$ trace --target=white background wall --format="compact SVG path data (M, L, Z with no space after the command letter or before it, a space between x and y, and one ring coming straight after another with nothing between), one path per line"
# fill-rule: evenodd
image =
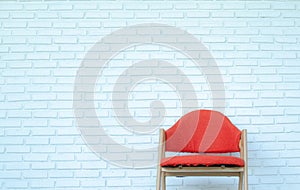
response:
M142 23L164 23L184 29L198 38L209 50L215 58L223 77L226 93L226 101L225 114L241 129L247 128L249 133L249 190L283 190L300 188L300 91L300 27L300 3L296 1L145 1L101 1L95 2L73 1L18 2L2 1L0 5L0 128L0 189L155 189L156 168L142 169L124 169L107 162L93 154L83 141L77 129L72 107L75 75L85 54L93 44L109 33L125 26ZM127 146L153 146L157 141L157 132L142 136L130 134L120 127L114 117L110 99L114 82L118 77L130 64L151 58L161 58L173 63L187 75L194 85L198 98L199 107L208 109L212 107L210 90L201 70L195 70L191 64L176 52L153 45L129 49L121 53L107 65L98 81L97 102L99 117L107 131L116 141ZM148 106L152 100L161 99L165 104L167 116L162 126L167 128L181 116L180 99L174 90L164 83L153 81L138 84L128 100L131 112L136 120L145 121L150 118ZM170 178L167 182L169 189L236 189L237 180L233 178L194 178Z

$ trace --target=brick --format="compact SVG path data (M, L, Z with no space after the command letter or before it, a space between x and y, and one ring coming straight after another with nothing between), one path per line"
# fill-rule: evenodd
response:
M49 159L53 161L71 161L75 160L74 154L68 153L61 153L59 154L53 154L49 156Z
M128 13L130 12L125 13L119 12L113 12L110 14L112 18L117 19L117 18L120 19L133 19L134 17L134 13Z
M275 11L273 10L267 11L263 10L265 11L259 12L259 16L262 18L276 18L280 17L281 13L280 11Z
M26 43L26 38L22 37L3 37L2 39L2 43L5 44L22 44Z
M224 10L225 9L234 10L243 10L245 8L245 4L243 3L232 3L230 2L223 5Z
M60 38L55 38L54 41L54 43L61 44L75 44L77 42L77 38L75 37L58 37Z
M42 145L47 145L49 141L50 140L46 137L33 137L25 139L25 144L30 145L39 145L37 144Z
M295 38L291 37L278 37L280 36L274 38L276 42L281 43L296 43L297 41Z
M30 180L30 186L33 188L54 188L55 184L55 181L54 180L44 179L38 179L36 180Z
M4 46L0 47L0 53L8 53L9 49L8 47L2 47Z
M82 187L101 187L105 186L105 181L103 180L98 180L88 179L81 182Z
M287 178L286 177L286 182L289 184L298 183L300 177L298 176L291 176Z
M98 170L100 168L104 169L107 168L107 164L103 162L104 163L94 162L82 162L82 169L94 169Z
M135 170L135 171L130 170L126 172L126 175L129 177L150 177L151 173L150 171Z
M51 170L48 172L48 176L51 178L71 178L75 175L73 175L73 171L63 170Z
M6 152L9 153L24 153L22 154L28 153L30 152L30 148L25 146L26 147L22 146L6 146Z
M201 9L206 10L216 10L221 8L221 4L217 3L213 4L215 3L202 3L198 5L198 9L203 10Z
M278 139L279 142L293 142L293 141L297 142L297 139L299 139L300 134L296 133L288 133L286 134L282 134L278 135L277 139Z
M64 163L58 162L56 168L57 166L57 169L69 170L73 170L80 169L80 163L71 163L73 162Z
M7 164L7 162L9 162L13 163L17 165L16 162L20 163L21 161L22 163L22 155L18 154L11 153L9 154L0 154L0 160L1 162L5 162ZM1 141L6 140L5 144L21 144L23 143L21 142L22 143L18 142L13 142L15 143L9 142L12 140L2 139L4 140L0 140L0 144L3 145L4 143ZM7 165L9 166L10 166L10 164ZM16 141L18 140L16 139L15 139ZM20 169L15 169L18 170ZM10 139L12 139L11 137ZM9 168L11 167L7 167Z
M10 86L6 85L8 86L3 86L1 89L2 92L5 93L24 93L25 88L22 86L21 86L13 85L15 86L9 85Z
M43 45L48 45L49 48L49 46L52 42L52 39L48 37L36 37L28 39L28 43L31 44L36 44L41 45L45 44Z
M7 172L1 171L0 174L0 179L17 179L21 177L21 172L17 171L5 171Z
M291 10L295 9L295 4L289 4L278 2L279 3L274 3L272 6L273 9L278 10Z
M253 9L254 10L258 9L259 10L261 9L265 11L266 10L270 9L271 7L270 3L263 3L259 2L261 3L250 3L246 5L247 8L251 10Z
M50 10L60 11L65 10L72 10L72 7L74 7L70 4L59 3L57 4L50 4L49 7Z
M211 34L216 35L224 34L225 35L233 34L234 32L234 30L232 29L212 29L211 32Z
M74 172L74 176L80 178L95 178L99 177L99 174L100 172L96 170L79 170L81 171L76 171Z
M48 6L47 4L35 3L25 3L27 4L23 4L25 10L31 10L29 11L37 10L41 10L39 11L43 10L46 10Z
M75 28L76 27L76 23L72 22L68 22L64 21L65 22L54 22L53 24L53 28L65 28L63 29L68 28Z
M5 135L8 136L28 136L30 134L30 130L26 129L9 129L9 128L5 130Z
M235 46L236 50L241 51L258 51L259 50L259 46L254 44L248 44L246 45L239 45Z
M208 12L204 12L194 11L190 11L186 13L186 16L189 18L208 18L210 16Z
M12 162L10 163L5 163L6 167L6 170L17 170L15 171L20 170L28 170L30 169L30 165L31 164L22 162L18 163ZM11 155L10 153L10 156L17 156L15 155ZM18 159L21 161L22 159L23 158ZM13 160L16 161L17 161L17 159Z
M287 35L297 35L298 36L300 32L300 29L296 28L292 29L294 30L287 29L283 30L283 33Z
M109 13L94 11L90 11L85 14L85 18L92 19L108 19L109 17Z
M225 21L224 24L225 27L227 28L231 27L229 28L242 28L247 26L247 23L244 21Z
M67 188L74 187L80 187L80 181L78 180L72 179L66 180L60 179L55 181L57 182L55 183L56 187L62 187L64 188L69 187Z
M282 167L286 165L286 161L282 160L278 160L272 159L274 160L269 160L263 161L263 166L268 167Z
M23 53L10 53L12 54L7 54L2 56L2 60L7 61L16 61L25 60L25 54Z
M268 27L262 28L260 29L260 33L263 35L273 35L273 36L277 35L281 35L283 34L283 30L281 30L277 28L272 26L273 27Z
M31 148L31 152L34 153L54 153L55 151L55 147L51 147L39 146L41 147L37 146L37 147L35 146Z
M234 17L234 12L232 11L225 11L221 12L212 12L211 15L212 18L227 18Z
M73 144L73 139L70 137L65 137L61 136L59 137L51 137L50 140L50 144L60 144L64 145L69 144Z
M285 27L294 26L295 25L294 21L279 20L275 20L277 21L272 21L272 26L278 26Z
M148 4L144 4L140 3L142 4L131 3L127 3L124 5L124 9L127 10L147 10L148 8ZM120 5L118 5L119 9L123 7Z
M294 116L291 116L287 118L284 118L284 116L280 116L276 118L277 123L280 124L294 124L298 123L298 119L297 121L298 118Z
M261 182L264 184L281 184L283 183L283 179L281 177L267 176L265 178L265 176L261 178Z
M68 53L64 52L66 53L61 54L63 53L52 53L50 56L52 60L73 60L75 57L74 53Z
M151 178L147 178L137 177L139 178L135 178L137 179L132 181L132 185L135 186L140 187L138 186L142 187L147 186L151 186L153 184L153 180Z
M216 27L220 27L224 24L220 21L218 20L210 20L206 21L199 21L201 22L196 24L196 25L200 25L202 27L213 27L211 28ZM219 29L219 30L222 34L221 29ZM230 28L229 31L231 31ZM226 29L225 30L226 32Z
M5 122L1 122L0 125L1 127L6 128L17 128L21 126L21 122L17 120L6 120Z
M48 60L50 56L49 53L28 53L26 56L27 59L30 60Z
M61 146L57 147L57 152L60 153L80 153L81 151L81 147L79 146L65 146L59 145Z
M35 35L36 33L37 32L33 29L29 29L27 28L23 29L19 28L21 29L15 30L12 31L12 35L17 36L23 36L23 38L26 34L26 36Z
M26 170L28 171L24 171L23 170L22 175L26 180L26 178L35 179L41 179L45 178L43 179L47 178L47 171L45 170Z
M34 48L32 47L20 45L17 46L12 48L11 51L12 52L20 53L23 52L33 52L34 50ZM16 62L18 63L13 64L15 63L10 63L10 66L12 66L12 65L16 67L18 67L18 66L22 68L22 65L30 65L24 68L31 67L31 64L30 62L26 62L28 63L24 62L20 63L21 62Z
M26 120L22 121L24 127L46 127L47 125L47 121L46 121L42 119L32 119L30 120ZM45 130L47 130L46 128Z
M126 187L131 185L131 181L129 179L123 178L121 179L108 179L107 182L107 186L110 187Z
M81 2L74 4L73 7L75 10L96 10L98 7L97 3L90 2L88 3L79 3Z
M32 100L39 101L49 101L54 100L56 99L56 95L54 94L38 93L40 94L32 94ZM42 82L49 83L49 82L50 81L46 81L36 80L38 81L33 83L37 84L41 84ZM52 83L52 81L50 80L51 82L50 83Z
M249 11L245 12L247 11L243 11L241 12L235 12L235 16L238 18L253 18L258 17L259 12L253 11Z
M255 168L253 172L255 175L259 175L260 176L264 175L269 176L267 175L271 176L276 175L278 172L278 168L276 167L271 167L262 169L258 168Z
M300 48L298 45L293 45L295 44L291 45L287 45L283 47L283 50L293 51L297 51L296 50L298 51ZM298 56L299 58L299 55Z
M288 163L286 165L289 167L295 167L293 166L299 167L300 166L299 163L296 158L289 158L286 162Z
M66 19L82 19L84 16L84 14L79 12L63 12L59 15L61 15L61 18Z
M268 91L270 92L266 91L264 92L262 92L261 95L262 98L273 98L271 99L278 98L283 98L284 97L283 92L274 92Z
M12 12L11 14L11 18L16 19L33 19L34 17L34 13L28 12Z
M27 181L23 181L20 179L16 180L10 180L5 182L4 185L6 188L11 189L21 189L26 188L28 187L28 183Z
M37 18L42 19L55 19L59 18L59 14L56 12L48 12L45 11L41 12L37 12L36 14Z
M10 3L8 2L4 4L1 4L0 10L2 11L0 12L5 11L14 11L21 10L23 8L22 4L17 4L17 5L14 3Z
M199 4L193 3L188 3L190 4L184 3L179 3L175 4L175 9L180 10L190 10L188 11L195 9L197 9L198 5Z
M169 2L165 2L161 3L162 2L157 2L155 3L151 3L147 6L149 6L149 10L169 10L173 8L174 6L173 4Z
M5 21L7 22L2 22L2 26L5 28L25 28L27 24L25 21L19 21L9 22Z
M74 121L70 120L64 119L66 120L61 119L55 120L57 119L51 119L53 120L49 121L49 125L53 126L54 127L60 127L58 128L67 127L71 127L73 126L72 123Z
M280 174L296 175L299 175L300 173L300 167L283 167L285 168L280 168L279 170Z
M283 158L295 158L299 157L300 153L300 151L298 150L294 150L292 151L283 151L279 153L282 155L279 155Z
M257 125L269 125L274 124L274 119L271 117L267 118L269 117L265 117L263 118L255 118L251 119L251 123Z
M298 11L289 11L287 12L283 12L282 15L283 18L299 18L300 16Z
M31 28L50 28L52 24L51 22L36 21L29 21L28 23L28 27Z

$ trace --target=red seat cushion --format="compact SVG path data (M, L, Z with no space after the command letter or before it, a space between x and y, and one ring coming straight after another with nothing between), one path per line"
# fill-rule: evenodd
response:
M168 167L185 166L214 166L218 165L233 166L243 167L244 165L244 160L240 158L231 156L222 156L202 155L191 155L189 156L178 156L163 158L160 165L163 167Z

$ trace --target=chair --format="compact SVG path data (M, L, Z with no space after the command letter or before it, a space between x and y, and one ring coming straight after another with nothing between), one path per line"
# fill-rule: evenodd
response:
M243 130L241 131L232 124L228 118L219 112L210 110L196 110L185 115L181 118L170 128L168 130L160 129L159 158L157 173L157 180L156 189L159 190L162 188L162 190L166 190L166 176L235 176L239 177L239 181L238 190L248 190L247 152L247 138L246 140L247 131ZM178 155L166 157L165 152L172 152ZM221 153L233 153L235 152L239 152L239 157L228 154L225 155Z

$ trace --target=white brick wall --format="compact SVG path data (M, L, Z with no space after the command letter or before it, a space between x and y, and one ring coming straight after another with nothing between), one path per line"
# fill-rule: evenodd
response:
M197 37L210 51L216 60L225 83L226 97L225 113L240 129L247 128L249 132L249 190L273 190L300 189L300 90L300 3L296 1L281 2L277 1L193 1L189 2L181 1L133 1L103 2L66 1L26 2L2 1L0 5L0 128L0 189L155 189L156 168L134 170L117 167L99 158L85 145L77 129L72 107L74 79L82 59L92 45L106 35L124 26L151 22L168 24L185 30ZM194 85L200 108L212 108L211 93L202 72L197 72L190 61L179 53L154 45L131 48L121 53L107 65L98 81L97 94L95 100L98 115L107 133L120 144L136 147L153 146L157 141L157 133L143 136L134 135L119 127L111 109L111 95L114 83L120 74L129 66L137 61L152 58L161 58L173 63L187 75ZM129 102L131 114L139 121L147 121L150 117L148 108L151 100L159 98L164 102L167 112L162 127L169 127L181 114L181 108L178 96L168 85L155 81L148 81L136 87L130 97ZM230 190L236 188L237 180L233 178L169 178L167 182L169 189L225 189ZM88 101L92 97L85 97Z

